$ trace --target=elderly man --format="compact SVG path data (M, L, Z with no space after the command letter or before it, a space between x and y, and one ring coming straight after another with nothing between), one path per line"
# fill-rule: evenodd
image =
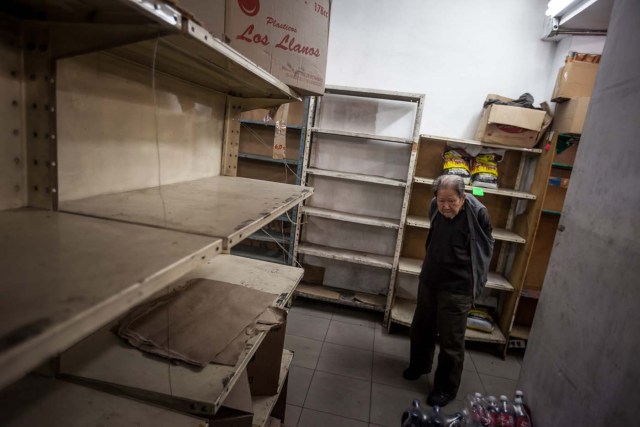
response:
M415 380L431 371L437 338L440 350L432 391L427 400L428 405L444 406L456 397L460 383L464 358L464 340L467 316L475 298L479 296L485 284L493 249L492 229L487 209L473 196L464 194L464 183L461 177L454 175L443 175L436 179L433 185L434 198L429 209L430 229L426 243L426 255L420 275L417 304L411 328L411 345L410 364L403 374L404 379Z

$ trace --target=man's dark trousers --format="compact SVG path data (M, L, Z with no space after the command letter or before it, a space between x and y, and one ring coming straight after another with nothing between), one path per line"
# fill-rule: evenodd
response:
M431 372L436 342L437 338L440 348L437 368L434 378L434 391L444 393L452 396L456 395L460 385L464 358L464 340L467 317L472 305L472 296L433 289L420 282L418 292L417 305L411 327L411 342L410 367L421 372Z

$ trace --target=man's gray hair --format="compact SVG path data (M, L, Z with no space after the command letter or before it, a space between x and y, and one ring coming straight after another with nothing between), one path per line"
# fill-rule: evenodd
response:
M465 186L463 178L457 175L440 175L434 182L432 186L433 192L436 197L438 192L441 189L452 189L456 192L459 197L463 197L464 195Z

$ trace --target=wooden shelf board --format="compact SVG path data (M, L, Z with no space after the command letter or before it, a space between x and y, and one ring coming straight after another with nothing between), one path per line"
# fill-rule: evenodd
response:
M514 287L512 285L505 277L498 273L493 272L489 272L486 287L492 289L504 291L514 291ZM409 258L400 258L398 268L400 272L418 276L420 273L423 261L419 259Z
M197 266L214 257L222 250L222 240L172 231L49 211L30 209L0 211L0 267L4 273L0 285L0 293L7 297L0 300L1 323L0 332L4 343L0 349L0 388L20 377L39 364L105 324Z
M366 97L370 98L402 101L411 102L418 102L419 100L424 98L424 94L390 91L369 89L365 89L333 85L335 86L330 85L325 87L325 93L349 96Z
M526 289L522 289L521 293L521 297L533 299L537 299L536 300L540 298L540 290Z
M311 132L318 134L341 136L352 138L370 140L375 140L391 142L405 144L412 144L413 140L409 138L405 138L388 136L384 136L371 134L352 132L347 131L326 129L318 128L311 128Z
M302 282L297 288L295 294L297 296L316 300L372 310L379 312L384 312L386 302L386 298L383 296L343 290L326 286L312 285Z
M518 243L522 244L525 243L525 239L513 232L505 229L499 228L493 228L492 236L496 240ZM407 217L407 225L420 228L430 228L430 220L428 217L416 216L411 215Z
M113 427L128 426L153 427L164 426L187 427L201 427L206 424L206 419L176 412L155 405L151 405L135 400L60 380L33 375L29 375L0 392L0 408L4 427L18 427L39 425L45 422L49 425L74 427L95 426Z
M191 405L195 403L199 411L203 414L216 412L234 385L264 339L266 332L259 333L249 341L235 366L211 364L201 369L171 364L165 359L148 355L126 344L106 326L60 355L60 373L66 378L100 387L104 386L135 398L165 405L179 411L192 412ZM204 278L236 284L274 294L274 305L284 307L303 275L303 269L228 255L221 255L180 279L178 283L183 283L192 278ZM172 377L169 383L169 371Z
M291 351L284 349L280 369L279 383L278 385L277 394L270 396L253 396L252 399L253 415L254 413L252 427L265 427L274 408L279 398L288 375L290 367L292 363L294 355Z
M529 339L530 329L530 327L519 325L514 325L512 328L510 335L510 338L514 338L518 339L527 340Z
M98 196L60 203L60 210L90 216L169 229L207 236L222 238L224 247L229 248L236 244L285 212L293 208L313 193L312 188L237 177L218 176L199 180L166 185L145 189Z
M270 163L283 164L293 165L297 165L298 161L295 159L273 159L272 157L252 154L246 153L238 153L238 157L242 159L256 160Z
M389 256L379 255L365 252L349 250L318 245L304 242L306 243L300 243L298 249L299 253L318 257L331 259L386 269L392 269L393 265L393 257Z
M410 327L416 307L416 302L400 298L396 298L393 303L391 310L391 321L406 326ZM466 329L465 336L465 340L470 341L475 341L502 344L506 344L506 340L504 336L497 326L492 333L485 333L469 329Z
M540 154L542 153L542 149L536 148L527 148L491 143L487 143L473 140L454 138L444 137L425 134L420 135L420 140L433 140L443 142L450 142L457 143L474 146L479 146L502 149L515 151L519 151L527 153Z
M484 193L504 196L522 199L531 200L536 200L536 195L530 193L518 191L516 190L499 188L497 189L481 187L477 188L481 188ZM414 183L429 185L432 185L435 180L430 178L418 177L414 177ZM465 191L472 192L474 187L473 186L465 185Z
M307 173L311 175L323 176L341 179L357 181L398 187L406 187L406 182L400 180L371 175L352 173L313 168L308 168Z
M381 227L385 228L398 229L399 225L398 220L349 213L327 209L308 206L303 206L302 209L305 214L312 216L340 221L356 223Z

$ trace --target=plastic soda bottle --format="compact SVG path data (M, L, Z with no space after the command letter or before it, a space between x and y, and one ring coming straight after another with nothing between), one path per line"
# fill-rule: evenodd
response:
M501 394L500 398L500 402L497 427L515 427L515 413L506 396Z

